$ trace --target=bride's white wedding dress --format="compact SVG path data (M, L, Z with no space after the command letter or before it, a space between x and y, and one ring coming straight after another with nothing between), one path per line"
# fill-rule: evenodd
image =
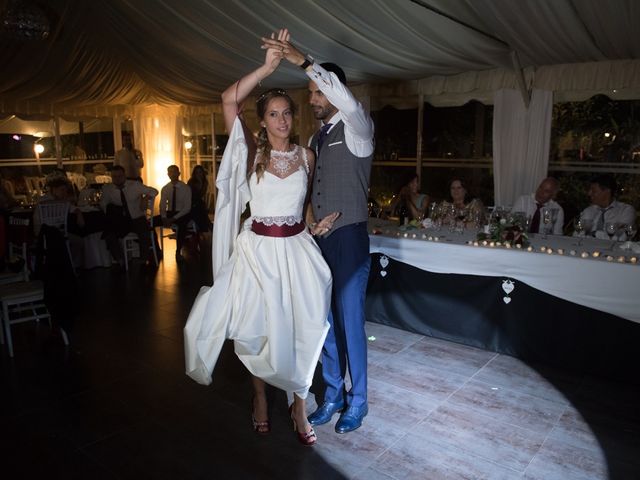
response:
M203 287L194 304L185 328L185 347L187 374L200 383L210 384L212 372L225 339L233 339L236 354L252 374L272 385L305 398L312 381L314 371L329 325L327 320L331 295L331 275L318 247L306 228L301 232L291 237L275 237L258 235L246 227L236 238L231 256L217 273L213 287ZM258 183L255 172L249 177L251 220L268 225L291 224L302 220L308 177L308 166L303 148L297 147L301 161L283 178L266 171Z

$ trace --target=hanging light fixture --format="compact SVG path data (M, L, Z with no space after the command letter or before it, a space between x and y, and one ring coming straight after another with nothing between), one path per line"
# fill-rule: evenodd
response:
M9 37L26 40L42 40L47 38L50 32L50 24L49 19L44 11L39 6L19 0L10 0L7 7L0 20L0 32Z

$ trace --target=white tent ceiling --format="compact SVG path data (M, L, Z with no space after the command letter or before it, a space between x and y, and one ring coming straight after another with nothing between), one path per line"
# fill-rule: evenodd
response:
M10 0L15 3L41 5L51 20L51 34L43 41L26 41L11 37L0 29L0 113L62 112L66 108L96 108L147 103L168 103L188 105L208 105L219 102L219 93L235 79L259 65L263 57L259 37L279 27L289 27L296 45L321 61L334 61L343 66L351 83L375 83L490 70L498 68L513 69L512 52L517 52L522 67L629 59L640 60L640 0L204 0ZM305 78L300 70L287 65L264 84L301 88ZM3 13L11 1L0 0Z

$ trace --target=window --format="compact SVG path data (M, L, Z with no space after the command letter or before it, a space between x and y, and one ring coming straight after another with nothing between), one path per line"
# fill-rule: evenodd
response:
M567 222L590 203L586 193L589 185L589 179L599 173L613 173L619 185L618 199L634 206L636 211L640 210L640 100L613 100L603 95L597 95L583 102L567 102L555 104L553 112L549 172L560 180L562 186L558 201L564 206Z

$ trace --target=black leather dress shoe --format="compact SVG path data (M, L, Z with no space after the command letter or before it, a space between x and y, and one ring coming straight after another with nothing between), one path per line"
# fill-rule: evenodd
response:
M354 407L350 406L345 409L335 426L335 431L340 434L353 431L360 427L364 418L368 413L368 405L366 404L360 407Z
M308 420L311 425L320 425L328 423L332 418L334 414L341 411L344 407L344 401L340 402L324 402L317 408L315 412L308 416Z

